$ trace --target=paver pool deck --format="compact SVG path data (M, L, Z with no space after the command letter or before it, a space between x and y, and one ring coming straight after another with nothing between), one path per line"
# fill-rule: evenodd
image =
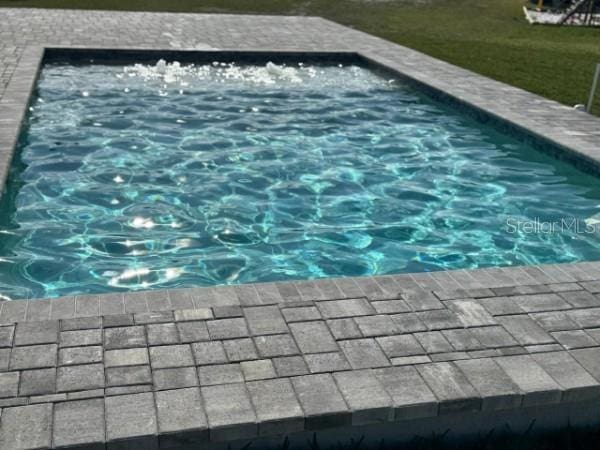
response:
M315 430L388 423L410 426L416 420L520 410L555 405L600 404L600 262L584 263L243 285L0 302L0 450L62 448L176 448ZM3 184L43 47L136 48L145 49L343 51L358 52L472 106L545 138L592 167L600 168L600 120L554 102L477 75L419 53L319 18L0 9L0 180Z

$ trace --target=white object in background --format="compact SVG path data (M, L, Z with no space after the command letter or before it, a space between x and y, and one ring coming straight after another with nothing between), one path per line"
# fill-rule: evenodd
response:
M593 101L596 89L597 89L598 80L600 77L600 63L596 65L596 69L593 80L592 85L589 96L587 105L586 110L589 113L591 113Z

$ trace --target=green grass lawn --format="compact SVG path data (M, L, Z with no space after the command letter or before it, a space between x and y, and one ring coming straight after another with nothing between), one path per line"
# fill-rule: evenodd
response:
M586 101L596 63L600 63L600 29L544 26L532 26L526 23L521 8L524 0L422 0L420 4L413 4L411 0L151 0L0 0L0 6L24 6L127 10L172 11L319 15L415 49L487 76L528 90L571 106ZM600 116L600 91L593 111Z

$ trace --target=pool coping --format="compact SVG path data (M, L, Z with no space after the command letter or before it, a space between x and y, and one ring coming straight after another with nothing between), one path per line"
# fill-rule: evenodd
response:
M169 447L190 442L212 443L340 427L402 422L410 424L421 418L464 415L591 402L596 405L600 396L600 262L469 270L134 292L0 302L0 384L6 389L0 398L0 448L69 448L75 445L103 448ZM327 52L356 53L394 70L450 100L482 112L487 120L496 120L534 136L534 144L578 161L595 170L600 166L600 119L388 42L319 18L333 32L353 37L352 48L327 48ZM0 182L3 187L44 49L165 50L155 46L35 45L25 47L0 102ZM201 364L194 349L209 342L222 347L249 345L249 354L232 358L228 353L220 363ZM259 350L274 336L283 336L297 348L291 354L280 345L272 352ZM86 358L65 363L66 340L77 336L76 347ZM306 393L306 383L311 391L337 405L333 410ZM191 370L195 374L187 387L178 387L178 379ZM222 330L224 324L246 330L233 337ZM401 390L404 379L417 388L411 395ZM172 414L174 404L196 421ZM218 51L254 51L249 48L214 48ZM287 49L256 49L255 51L291 52ZM159 382L158 371L173 370ZM296 52L313 53L314 48L297 48ZM271 393L276 392L281 403L274 404ZM302 339L304 329L313 339ZM481 377L494 381L490 387ZM170 362L170 352L179 356ZM482 372L472 364L487 367Z

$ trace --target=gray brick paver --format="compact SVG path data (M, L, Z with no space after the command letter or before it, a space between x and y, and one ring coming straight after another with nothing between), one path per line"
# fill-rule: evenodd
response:
M4 449L19 450L41 449L50 448L51 441L52 415L52 404L39 404L37 405L22 406L11 408L5 408L2 410L0 426L0 448Z
M106 397L105 401L106 415L106 436L107 442L117 442L135 438L140 447L145 444L150 448L156 445L157 421L153 395L152 393L136 393L138 394L121 395Z
M91 448L104 445L105 441L105 432L104 403L103 399L90 399L86 400L71 401L58 403L54 408L53 426L52 429L54 445L58 447L65 447L88 446Z
M289 324L290 330L298 346L303 353L335 352L339 349L329 329L324 321L313 321L311 322L300 322Z
M439 414L460 413L478 411L481 405L481 400L479 394L458 368L449 362L440 362L436 363L426 364L415 366L429 387L440 401L439 410Z
M336 383L330 374L319 374L315 375L298 376L291 379L295 391L305 415L305 424L307 430L316 430L347 425L351 424L351 412L337 386Z
M291 384L288 378L282 378L280 379L253 381L247 383L247 388L254 406L259 423L258 428L258 434L262 436L286 434L304 430L304 415Z
M494 359L502 368L519 388L524 395L523 400L523 406L527 406L558 403L561 399L561 392L560 387L548 373L529 355L521 355L496 358Z
M161 446L177 448L177 445L198 445L207 442L209 438L208 423L199 388L187 388L156 392L155 398L157 413L158 432L162 434L161 439Z
M435 395L427 385L414 367L410 366L404 366L402 367L396 367L380 369L375 370L375 374L392 400L395 420L402 420L435 417L438 413L438 401Z
M210 430L210 436L211 440L228 440L243 439L255 437L258 433L257 420L247 389L244 383L232 384L202 387L201 390L208 419ZM227 402L222 400L227 398Z

